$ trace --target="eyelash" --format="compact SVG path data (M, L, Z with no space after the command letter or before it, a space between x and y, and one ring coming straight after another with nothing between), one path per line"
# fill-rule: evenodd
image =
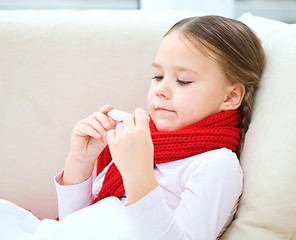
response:
M163 79L165 77L161 76L155 76L151 78L157 80L158 80L158 81Z
M188 85L193 82L190 81L187 81L177 80L177 83L182 86ZM158 81L162 80L164 77L162 76L155 76L151 79L154 79Z
M188 85L192 83L191 81L187 81L177 80L178 84L182 86Z

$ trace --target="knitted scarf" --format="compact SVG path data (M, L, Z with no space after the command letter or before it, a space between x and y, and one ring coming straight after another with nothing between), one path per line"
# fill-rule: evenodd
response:
M236 110L231 110L229 111L221 112L215 115L211 116L200 122L176 131L158 131L152 119L149 120L149 125L154 146L154 164L165 163L182 159L212 150L222 148L227 148L235 152L239 144L240 134L239 123L240 125L240 113ZM113 196L120 197L124 195L125 191L121 174L113 162L109 167L106 173L101 190L93 203L109 196ZM97 162L97 173L100 173L111 161L111 155L108 146L107 146L100 155Z

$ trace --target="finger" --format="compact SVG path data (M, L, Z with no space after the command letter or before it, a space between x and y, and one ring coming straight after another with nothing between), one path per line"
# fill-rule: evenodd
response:
M101 112L106 115L109 111L113 109L113 106L111 105L105 105L98 111Z
M98 139L103 138L102 134L97 131L92 127L89 125L84 123L80 123L80 125L78 129L76 134L82 137L90 136L91 137Z
M109 119L106 115L101 112L97 112L93 113L90 117L94 119L102 125L106 130L111 130L109 129L114 128L115 124L114 122Z
M82 121L82 123L89 125L91 127L99 133L104 136L106 135L107 129L105 129L105 128L101 123L101 122L94 118L90 117L91 118L88 118Z
M109 132L108 130L107 136L107 140L108 144L113 141L113 140L116 136L116 131L114 130L110 130Z
M135 119L133 115L129 114L125 116L123 120L124 128L128 129L134 127L135 125Z
M124 126L123 122L119 122L119 124L118 122L115 128L116 132L119 133L123 131L124 127Z
M135 110L135 124L141 126L145 127L149 127L148 123L147 116L144 110L140 108L139 108Z

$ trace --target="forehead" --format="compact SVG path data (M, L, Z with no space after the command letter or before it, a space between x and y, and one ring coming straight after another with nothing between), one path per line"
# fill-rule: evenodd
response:
M181 31L172 31L164 37L160 43L156 58L156 62L166 60L172 62L176 61L186 63L186 62L199 63L205 61L214 61L217 65L217 55L209 49L205 47L202 43L197 40L193 40L189 37L184 35Z

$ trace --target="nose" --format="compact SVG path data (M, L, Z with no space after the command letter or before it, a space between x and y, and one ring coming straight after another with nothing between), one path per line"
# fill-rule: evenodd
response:
M171 93L169 85L166 79L163 79L162 81L157 84L157 87L155 93L158 98L163 98L167 99L170 98Z

